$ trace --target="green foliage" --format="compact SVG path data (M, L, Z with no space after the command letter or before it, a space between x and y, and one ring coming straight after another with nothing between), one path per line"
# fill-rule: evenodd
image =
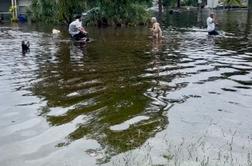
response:
M145 23L149 16L148 12L145 10L152 1L150 0L70 0L59 0L61 1L55 0L33 0L31 5L32 17L34 20L46 22L63 23L69 24L72 20L74 14L79 13L90 10L88 17L89 23L98 24L104 23L111 25L119 25Z
M223 0L224 4L228 6L232 6L237 5L241 6L242 4L241 0Z
M197 6L198 2L198 0L184 0L183 3L183 5L188 6Z
M163 5L166 7L173 7L177 6L177 4L178 0L161 0L163 1ZM181 4L181 5L190 6L197 6L198 2L198 0L184 0L182 1L180 0Z
M98 5L100 9L99 12L100 12L99 16L109 24L112 25L125 25L131 24L142 23L146 22L147 18L149 15L147 11L146 12L145 7L147 7L148 0L99 0L97 4L97 7Z
M131 10L128 12L130 12L129 17L130 18L129 21L130 22L137 24L138 23L143 23L143 24L147 22L149 20L150 14L147 12L146 11L144 7L138 4L134 4L131 6Z
M56 13L56 5L55 1L51 0L33 0L32 3L31 7L32 17L33 20L41 21L42 20L46 22L54 22L53 17Z
M168 7L177 7L178 1L180 1L182 7L183 6L198 6L198 0L162 0L162 2L163 6ZM208 3L206 1L208 0L202 0L203 4L204 4Z
M86 17L85 18L85 22L88 24L100 26L114 25L120 26L125 25L131 25L144 24L149 20L150 16L149 12L147 12L145 8L142 6L138 4L132 4L128 9L127 7L127 12L125 12L121 14L113 14L114 11L104 11L104 9L98 8L100 7L94 8L88 12Z
M176 6L177 0L163 0L162 4L163 2L163 6L169 7L168 6L172 7Z
M87 1L79 0L60 0L57 4L58 11L57 14L57 18L60 20L64 20L66 24L70 24L73 18L74 14L78 13L82 13L85 9L87 5L86 2Z

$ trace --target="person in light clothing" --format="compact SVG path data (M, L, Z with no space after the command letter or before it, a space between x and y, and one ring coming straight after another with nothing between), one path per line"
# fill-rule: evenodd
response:
M215 24L216 22L214 13L211 13L207 19L207 30L209 35L219 35L219 34L216 30Z
M76 40L80 40L84 38L88 38L88 34L87 32L82 25L81 16L82 15L78 15L75 17L75 21L72 22L69 26L69 34Z
M156 17L152 17L151 19L152 25L152 29L151 27L152 34L155 39L161 39L162 37L162 31L160 25L157 21Z

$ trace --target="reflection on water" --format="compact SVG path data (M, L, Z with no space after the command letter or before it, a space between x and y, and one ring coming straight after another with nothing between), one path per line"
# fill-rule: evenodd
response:
M74 46L68 44L62 44L59 48L53 60L48 63L47 61L41 61L40 73L37 78L44 78L34 84L31 90L35 95L44 97L48 101L46 106L42 109L41 115L45 116L50 124L57 126L70 123L75 119L82 115L87 115L90 119L83 124L79 124L75 131L74 131L67 136L67 141L59 145L66 145L75 140L85 137L97 140L100 143L107 146L109 152L122 152L137 147L143 143L157 132L164 128L167 123L166 117L162 116L162 110L167 105L161 105L159 100L155 99L155 90L150 88L152 87L152 81L140 77L147 66L152 67L152 54L144 54L144 50L147 50L149 41L144 36L145 32L134 32L133 29L118 35L119 31L103 30L99 35L101 38L90 44L84 52ZM132 118L144 115L148 117L130 125L127 130L121 131L112 131L109 127L120 124ZM65 107L62 113L57 112L55 116L53 110L58 107ZM147 95L152 95L155 100L155 104L151 104L152 98Z
M140 147L150 139L159 142L160 137L156 134L165 132L183 137L190 134L192 124L199 132L204 130L206 123L210 119L218 120L222 116L227 128L235 120L245 124L241 131L240 135L251 135L252 132L244 128L252 124L245 118L251 118L248 112L252 107L251 103L252 73L251 16L245 12L237 11L231 13L222 12L218 13L219 28L225 33L222 37L213 38L207 36L204 30L206 13L200 13L190 12L186 14L182 13L165 17L165 40L161 42L149 40L147 30L143 28L113 29L93 29L89 31L95 40L86 46L80 47L69 41L64 36L54 37L47 33L29 32L11 28L1 28L0 35L1 66L0 70L1 114L0 130L1 150L6 155L0 156L0 163L14 165L20 162L30 165L42 165L57 158L63 161L53 161L52 165L66 164L73 165L80 165L84 161L88 161L90 165L95 165L94 161L84 157L84 153L106 163L110 157ZM20 54L20 43L24 38L31 41L31 53L24 56ZM21 149L14 152L15 147ZM185 134L178 133L181 129ZM69 162L64 156L69 156ZM6 97L13 99L6 101ZM202 110L190 111L198 108ZM169 121L173 121L170 128ZM76 155L73 159L71 153ZM10 160L15 156L16 160ZM239 97L238 101L234 96Z

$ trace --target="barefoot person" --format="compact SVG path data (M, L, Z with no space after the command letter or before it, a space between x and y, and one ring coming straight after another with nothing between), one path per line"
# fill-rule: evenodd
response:
M76 40L80 40L84 38L87 38L88 40L88 34L87 32L82 25L81 16L82 15L79 15L75 16L75 21L72 22L69 26L69 34Z
M209 17L207 19L207 30L209 35L218 35L220 34L216 31L215 27L215 24L216 22L214 13L210 13Z
M152 28L151 29L153 37L157 39L161 39L162 37L162 31L160 25L157 21L156 17L152 17L151 20L152 24Z

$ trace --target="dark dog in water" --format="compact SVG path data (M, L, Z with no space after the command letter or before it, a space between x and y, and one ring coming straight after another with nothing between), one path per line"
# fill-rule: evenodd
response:
M22 45L21 43L22 49L22 53L24 54L28 52L30 52L30 45L29 41L22 41Z

